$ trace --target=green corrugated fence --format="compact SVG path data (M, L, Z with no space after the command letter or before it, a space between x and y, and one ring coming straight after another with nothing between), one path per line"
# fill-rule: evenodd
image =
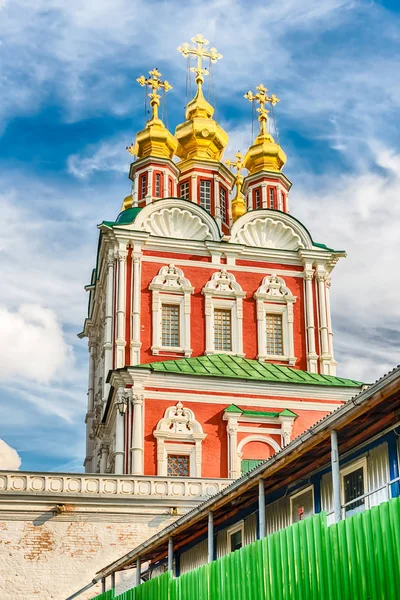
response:
M396 498L371 509L328 527L325 512L291 526L204 566L176 578L167 573L115 597L115 600L334 600L398 600L400 593L400 498ZM114 596L108 593L97 596L96 600L114 600Z

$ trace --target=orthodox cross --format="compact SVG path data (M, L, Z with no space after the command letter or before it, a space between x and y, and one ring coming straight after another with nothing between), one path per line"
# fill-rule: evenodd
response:
M192 42L198 46L191 48L187 42L177 48L180 53L185 57L191 57L189 56L197 57L197 67L191 67L189 71L196 73L196 83L200 86L204 81L204 75L208 74L208 69L203 67L203 58L209 58L212 64L223 58L222 54L218 53L215 47L208 48L209 41L204 38L200 33L195 37L191 38Z
M225 162L229 168L233 168L237 170L237 178L238 176L239 178L241 169L244 167L243 161L244 157L241 153L239 150L239 152L235 154L236 161L226 160Z
M259 114L258 120L260 121L260 130L261 134L267 134L266 125L269 111L266 109L265 105L269 103L274 106L281 100L273 94L270 96L267 95L268 89L262 84L261 84L255 88L259 93L254 94L250 91L243 96L251 102L258 102L260 105L260 107L256 109Z
M161 95L157 93L161 88L166 92L172 89L172 87L167 80L163 81L161 79L161 73L156 68L149 72L150 77L146 78L142 75L141 77L137 78L137 82L142 86L149 86L152 90L148 95L150 98L150 104L152 108L152 121L158 119L158 109L160 102Z

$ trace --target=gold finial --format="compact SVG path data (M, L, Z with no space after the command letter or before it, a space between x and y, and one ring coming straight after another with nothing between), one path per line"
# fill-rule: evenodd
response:
M161 95L157 93L160 88L167 92L172 89L172 87L167 80L163 81L161 79L161 73L156 68L149 72L150 77L146 78L142 75L141 77L137 78L137 82L142 86L150 86L152 90L148 95L150 98L150 104L152 108L152 114L151 121L154 121L158 119L158 109L160 102Z
M258 102L260 105L260 107L256 109L259 114L258 120L260 121L260 134L267 134L266 125L269 111L264 106L269 103L274 107L280 100L274 93L270 96L267 95L268 89L262 84L261 84L255 88L259 93L254 94L250 91L243 96L251 102Z
M245 201L243 194L241 190L243 183L244 178L240 171L244 168L244 157L239 150L239 152L235 154L237 161L226 160L225 163L231 168L236 169L237 173L235 178L236 192L234 199L232 201L232 219L234 222L246 212L246 208Z
M212 63L214 63L223 58L222 54L218 53L215 47L208 48L209 41L204 38L202 34L197 34L196 37L191 38L191 41L198 46L196 47L190 47L188 43L185 43L177 48L180 53L185 57L194 56L192 57L197 57L197 67L191 67L189 71L196 73L196 82L199 89L204 81L204 75L208 74L208 69L203 67L203 58L209 58Z

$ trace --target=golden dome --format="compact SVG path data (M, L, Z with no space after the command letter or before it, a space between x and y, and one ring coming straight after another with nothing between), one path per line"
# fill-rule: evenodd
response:
M204 97L202 89L202 82L198 81L198 87L196 95L192 101L188 103L185 115L186 121L176 127L175 136L178 142L178 147L176 151L177 156L183 160L188 159L221 160L224 150L228 143L228 135L218 123L213 119L214 109Z
M148 94L150 98L150 104L152 111L152 117L147 123L145 129L137 133L135 144L128 149L132 154L136 154L139 159L150 156L171 159L175 152L177 145L177 141L158 116L158 108L160 104L160 95L157 93L160 88L167 92L173 87L166 81L161 81L161 73L156 69L149 71L150 77L146 79L143 75L137 79L138 83L142 86L149 86L153 91Z
M269 171L280 171L286 162L286 156L283 150L270 134L266 132L260 132L252 146L247 151L244 161L244 165L251 174L264 170Z
M132 195L129 195L124 198L121 209L121 212L126 210L132 207L133 202L133 198Z
M259 114L260 132L254 143L247 152L244 161L244 165L251 174L264 170L269 171L280 171L286 161L286 156L281 147L277 144L272 136L267 130L268 111L265 107L266 103L274 106L280 101L274 94L268 96L268 91L262 83L256 89L258 93L254 94L250 91L243 96L251 102L257 102L261 106L256 110Z

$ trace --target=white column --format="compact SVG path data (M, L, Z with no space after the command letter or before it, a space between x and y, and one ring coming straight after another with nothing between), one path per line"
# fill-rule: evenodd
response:
M214 345L213 318L213 309L212 300L211 296L205 294L205 311L206 343L206 354L213 353L214 349Z
M337 433L334 429L331 432L331 465L332 473L333 495L333 504L335 520L336 523L342 519L341 500L340 477L340 469L339 454Z
M144 398L143 394L137 394L133 393L132 401L134 410L133 415L132 450L131 448L132 458L132 474L137 475L143 475L144 465L143 454L144 456L144 446L143 423L143 404Z
M283 204L282 191L280 187L277 187L277 204L278 210L283 211Z
M146 201L146 205L151 203L153 192L152 194L153 180L153 168L149 168L147 172L147 188Z
M105 326L104 353L103 391L102 400L104 406L106 404L110 387L110 384L106 383L108 373L112 368L112 362L113 342L112 338L113 326L113 312L114 278L114 253L111 249L108 254L107 261L106 290Z
M214 179L214 196L215 214L215 218L217 223L219 227L221 227L222 221L219 190L219 180L216 176ZM228 199L227 197L227 201L228 203Z
M89 344L89 351L90 355L89 360L88 394L88 400L86 420L86 448L85 471L87 473L93 472L93 442L90 438L91 429L93 420L94 398L95 365L95 357L96 345L94 341L90 339Z
M171 536L168 540L168 571L171 571L172 573L173 567L173 539Z
M184 296L184 346L183 346L185 353L185 357L190 357L192 353L191 344L191 333L190 329L191 309L191 292L185 291ZM192 288L192 292L194 291Z
M118 403L124 400L124 388L119 388L117 395L117 401L115 404L114 409L116 412L115 420L116 418L116 426L115 449L115 474L119 475L124 474L124 467L125 445L125 414L120 412L118 408Z
M266 518L265 495L265 483L264 479L259 479L259 497L258 501L259 515L259 539L265 538L266 534Z
M166 198L169 196L168 187L168 171L167 169L163 169L163 180L164 178L163 184L164 182L163 191L163 197Z
M214 558L214 520L213 518L214 516L212 511L209 511L208 516L208 563L209 563L213 562Z
M138 205L138 191L139 179L138 174L135 173L132 188L132 195L133 201L132 205L133 207L137 207Z
M141 294L140 290L141 282L141 255L134 252L132 256L133 268L132 284L133 288L132 293L133 297L132 304L132 316L131 339L131 343L130 362L132 366L140 364L141 335L140 334L140 306Z
M261 187L261 192L262 208L268 208L269 206L267 203L267 186L266 182L262 182Z
M236 351L239 356L244 356L243 351L243 300L241 296L236 299L236 317L237 321L236 342Z
M329 343L328 334L327 317L326 306L325 287L326 273L323 267L319 266L317 268L316 278L318 285L319 320L320 328L319 326L321 349L320 363L321 367L321 373L325 374L329 374L329 365L331 358L329 351Z
M117 255L118 261L118 278L117 301L116 353L116 369L125 366L125 349L126 345L125 332L126 298L126 268L127 250L120 250Z
M327 322L328 330L329 352L331 357L330 374L332 375L336 375L336 371L337 363L334 358L333 339L333 334L331 317L330 298L330 293L331 281L330 277L327 277L326 282L326 287L325 291L326 295L326 302Z
M228 458L229 462L229 470L228 477L235 479L240 476L240 470L238 466L238 462L237 441L237 433L238 427L237 418L229 418L227 426L228 438L228 446L229 454Z
M109 448L109 444L105 443L102 443L100 447L100 473L105 473L106 471L107 463Z
M318 360L318 356L316 352L315 335L314 313L313 290L313 279L314 273L311 265L306 265L304 270L305 290L306 323L307 339L308 350L307 355L307 368L309 372L316 373L318 372L317 362Z
M199 204L200 200L197 196L197 175L192 175L191 178L191 198L192 202Z

